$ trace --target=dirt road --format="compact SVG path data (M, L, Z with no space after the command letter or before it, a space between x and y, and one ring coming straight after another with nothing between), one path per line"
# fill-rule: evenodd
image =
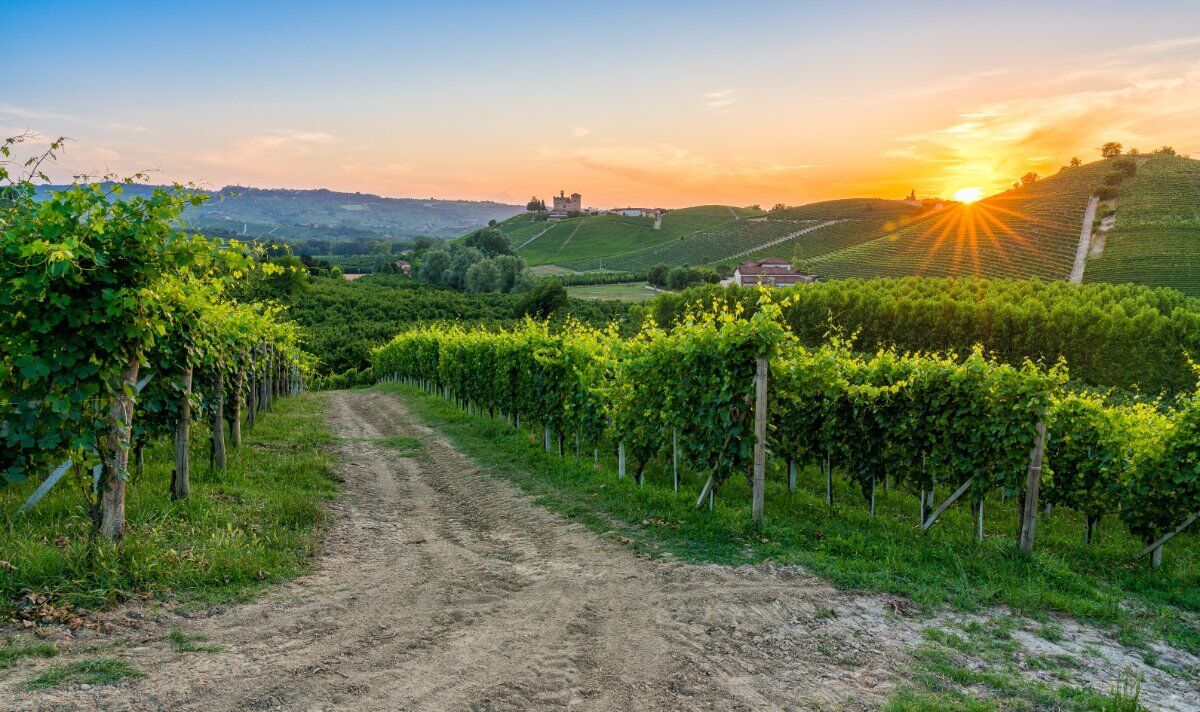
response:
M869 708L885 700L928 620L918 621L897 613L897 599L839 592L812 576L765 567L734 570L644 558L538 507L504 481L482 472L442 437L419 424L394 395L362 391L330 394L330 416L341 440L337 447L345 492L315 571L253 602L186 619L172 613L149 615L137 628L137 642L119 655L148 675L113 686L24 692L10 680L0 681L0 708L241 710L280 707L296 709L655 709ZM176 653L165 634L173 628L207 636L218 652ZM416 436L422 444L416 457L402 457L376 440L403 435Z

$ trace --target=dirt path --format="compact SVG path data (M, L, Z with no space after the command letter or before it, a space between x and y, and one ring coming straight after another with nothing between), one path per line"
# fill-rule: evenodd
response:
M1069 278L1069 282L1075 284L1082 284L1089 248L1091 244L1094 220L1099 202L1099 197L1091 196L1087 204L1081 228L1080 238L1077 247L1077 252Z
M924 628L936 621L909 618L900 599L836 591L816 577L768 566L735 569L648 559L540 508L506 482L483 473L439 434L417 423L401 401L391 394L357 391L329 395L345 492L315 571L253 602L186 619L172 612L126 609L113 613L132 625L131 644L115 653L148 675L113 686L25 692L12 675L0 680L0 709L135 709L238 710L280 707L309 710L368 709L508 710L577 707L592 709L865 709L885 701ZM171 629L207 636L218 652L178 653L165 638ZM410 435L421 440L420 455L404 458L377 440ZM82 642L51 662L87 657Z

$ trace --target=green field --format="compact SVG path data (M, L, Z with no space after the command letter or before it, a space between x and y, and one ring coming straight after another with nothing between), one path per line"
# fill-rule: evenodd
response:
M1140 162L1137 175L1120 186L1115 203L1116 226L1105 234L1103 253L1090 258L1084 275L1085 281L1129 282L1175 288L1192 295L1200 295L1200 161L1171 156L1154 156Z
M589 285L568 287L567 291L570 296L581 299L629 301L630 302L643 301L657 296L657 292L648 289L645 282L599 285Z

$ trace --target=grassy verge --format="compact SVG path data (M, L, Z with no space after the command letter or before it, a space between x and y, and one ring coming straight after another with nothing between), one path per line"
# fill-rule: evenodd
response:
M320 446L331 441L322 413L322 397L317 393L279 400L272 411L260 417L254 431L245 430L243 446L230 452L226 471L210 471L207 462L207 430L197 427L192 446L192 493L188 501L171 502L168 495L173 458L170 442L162 441L147 449L145 472L130 479L127 497L127 536L121 548L101 544L90 568L87 555L90 526L82 493L85 483L66 478L27 516L14 513L39 482L0 489L0 560L10 564L0 572L0 615L17 613L29 592L58 605L97 608L135 596L170 596L199 603L243 599L267 583L295 576L309 566L317 529L325 514L324 501L336 494L329 459Z
M967 612L1008 605L1013 611L1049 622L1051 614L1064 614L1115 629L1122 641L1153 655L1149 643L1160 638L1200 653L1200 548L1194 534L1173 540L1162 569L1156 571L1130 561L1140 546L1114 521L1106 522L1093 545L1082 544L1082 518L1073 512L1057 511L1039 520L1038 547L1032 557L1020 556L1013 539L1017 530L1016 502L987 501L986 537L982 545L974 542L970 507L952 506L926 535L919 532L916 496L896 489L877 492L877 516L871 519L862 495L843 480L836 481L833 511L824 502L824 481L813 467L804 471L797 492L788 493L781 463L773 463L768 475L765 525L759 530L749 518L749 494L743 477L730 477L717 496L714 511L696 510L695 503L702 481L699 473L685 472L678 496L672 490L669 457L649 469L646 486L617 479L612 459L603 454L594 467L589 445L579 460L542 453L540 433L518 432L503 422L466 414L437 397L399 383L378 387L403 394L414 411L491 470L536 495L542 505L602 532L611 532L652 556L668 553L686 560L736 565L767 560L799 564L843 588L903 595L926 609L943 605Z

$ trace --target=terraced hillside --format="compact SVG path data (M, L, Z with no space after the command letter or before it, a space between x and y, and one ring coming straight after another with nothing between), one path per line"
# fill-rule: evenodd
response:
M782 210L772 210L770 215L773 219L792 220L875 219L882 220L898 220L914 217L924 212L924 208L901 201L875 198L852 198L823 201L797 206L788 207Z
M808 268L826 277L843 278L922 276L966 276L1065 279L1069 276L1078 247L1083 216L1090 197L1108 170L1102 161L1066 170L1025 187L1009 190L971 205L955 205L884 236L805 262Z
M561 263L565 267L579 271L607 270L630 271L644 271L658 264L699 266L736 261L770 243L785 241L790 244L801 232L808 231L814 233L838 223L831 222L827 224L815 221L782 221L765 219L733 221L720 226L696 232L677 240L628 254L587 260L579 260Z
M1119 186L1115 203L1115 223L1112 229L1098 234L1084 273L1085 282L1128 282L1176 288L1190 295L1200 295L1200 161L1175 156L1157 155L1140 161L1136 175Z
M538 228L519 227L509 234L515 245L520 245L531 237L538 235L517 252L531 265L548 264L564 264L568 262L594 260L597 264L612 257L628 254L680 239L695 232L759 216L763 212L727 206L697 206L671 211L663 215L660 228L654 229L654 219L613 215L592 216L563 220L537 235L548 226L543 221Z

